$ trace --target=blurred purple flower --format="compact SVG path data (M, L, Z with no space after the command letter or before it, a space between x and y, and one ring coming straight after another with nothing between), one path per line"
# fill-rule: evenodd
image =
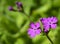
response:
M45 32L49 31L50 28L55 29L57 26L57 24L56 24L58 20L57 19L56 17L49 17L47 18L41 18L40 21L42 22L44 29Z
M10 7L8 8L11 12L12 11L14 10L12 6L8 6Z
M22 7L22 3L20 2L16 2L16 4L18 8Z
M35 36L40 34L41 33L40 24L38 21L36 24L32 23L30 24L30 28L28 30L28 34L29 34L31 38L35 37Z

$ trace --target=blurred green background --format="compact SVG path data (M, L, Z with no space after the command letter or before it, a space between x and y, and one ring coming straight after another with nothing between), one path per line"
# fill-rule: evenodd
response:
M17 1L22 2L24 10L25 13L30 16L30 17L33 22L40 21L38 20L42 17L46 17L55 16L58 18L58 24L56 29L55 30L51 30L49 34L50 37L54 43L55 44L60 44L60 0L0 0L0 44L51 44L49 40L45 37L47 36L41 34L31 39L31 37L30 39L27 33L27 31L29 27L30 22L29 18L26 18L28 17L24 15L26 14L19 12L9 11L8 8L9 6L13 6L16 10L17 9L16 6L15 2Z

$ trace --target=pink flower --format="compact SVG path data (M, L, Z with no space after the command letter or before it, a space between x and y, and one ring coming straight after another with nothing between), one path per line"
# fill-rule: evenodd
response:
M36 24L32 23L30 24L30 28L28 29L28 33L31 38L35 37L35 36L40 34L41 33L40 24L38 21Z
M50 28L55 29L57 26L57 24L56 24L58 20L57 19L56 17L50 17L46 18L41 18L40 20L42 23L44 28L44 32L50 31L49 30Z

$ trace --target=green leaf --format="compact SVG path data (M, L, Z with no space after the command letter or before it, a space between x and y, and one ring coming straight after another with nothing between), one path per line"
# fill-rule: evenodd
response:
M53 2L53 6L56 7L60 7L60 0L54 0Z
M25 44L24 40L22 38L18 38L16 42L14 43L17 44Z
M16 23L19 28L23 25L25 25L22 23L26 23L27 19L26 20L25 14L21 13L19 13L16 18Z
M34 3L33 0L20 0L23 4L23 6L25 13L29 15L30 11L30 9L33 5L34 7Z
M43 13L47 11L49 8L50 10L51 5L50 7L51 4L49 3L47 4L46 4L43 6L35 10L34 13L37 13L35 14L39 13Z
M45 42L46 37L45 36L41 36L41 34L39 35L37 35L33 38L32 39L33 43L38 44L42 44L43 42L44 40Z
M33 11L32 14L32 15L36 16L38 14L42 16L40 17L46 17L45 11L46 13L51 7L51 1L49 1L51 0L47 1L47 3Z

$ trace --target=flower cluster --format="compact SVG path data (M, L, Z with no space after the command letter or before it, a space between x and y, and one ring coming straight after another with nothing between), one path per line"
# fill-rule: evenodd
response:
M16 10L11 6L10 5L8 9L11 11L22 11L22 9L23 7L21 2L16 2L17 8L17 10Z
M45 30L42 31L46 32L47 32L51 29L55 29L57 26L57 24L56 24L58 20L57 19L56 17L50 17L46 18L40 18L40 22L41 21L43 25L43 29ZM28 34L31 38L35 37L35 36L40 34L42 32L41 28L40 27L40 23L38 21L36 24L32 23L30 24L30 28L28 30Z

